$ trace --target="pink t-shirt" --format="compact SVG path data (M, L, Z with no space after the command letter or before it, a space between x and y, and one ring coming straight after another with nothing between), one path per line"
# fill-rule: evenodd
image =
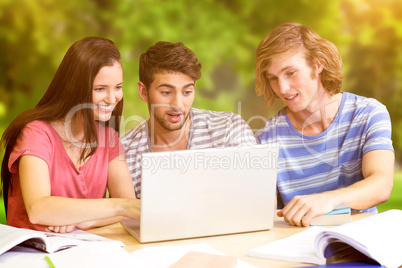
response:
M24 155L31 155L36 156L44 160L47 164L49 168L49 173L52 196L87 199L101 198L105 197L107 182L108 163L119 155L124 154L124 149L119 141L117 132L110 128L107 128L96 122L98 133L98 147L96 151L84 165L78 170L69 157L65 149L59 136L50 124L40 121L33 121L24 128L10 156L8 165L11 175L12 192L10 191L8 197L7 224L13 226L24 228L40 230L45 230L46 226L32 224L29 221L22 197L19 178L19 158Z

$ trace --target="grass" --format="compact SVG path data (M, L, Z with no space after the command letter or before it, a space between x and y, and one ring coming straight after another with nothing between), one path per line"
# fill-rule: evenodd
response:
M0 199L0 223L2 224L6 224L6 219L4 206L3 197L1 194Z
M391 209L402 209L402 195L400 194L402 191L402 171L400 171L395 173L394 178L394 184L390 199L382 204L378 205L377 207L379 212L380 212ZM0 223L2 224L6 224L6 220L4 207L3 198L4 197L0 196Z

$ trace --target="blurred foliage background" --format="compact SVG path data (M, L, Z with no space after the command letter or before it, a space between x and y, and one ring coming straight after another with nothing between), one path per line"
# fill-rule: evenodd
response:
M391 116L393 128L393 138L397 162L401 163L402 145L402 38L402 0L255 0L251 1L237 0L117 0L113 1L103 0L66 1L50 0L1 0L0 7L0 136L13 118L23 111L35 106L46 90L62 58L72 43L86 36L101 36L112 39L121 50L124 72L124 89L125 99L123 133L139 121L148 117L146 106L137 95L138 69L139 55L159 40L182 42L194 51L202 64L202 77L198 82L194 107L216 110L232 111L241 114L255 131L262 127L267 119L283 107L280 101L274 103L273 107L267 108L262 98L255 95L254 89L255 49L268 32L282 22L295 21L313 28L323 37L338 45L343 59L345 76L342 90L376 98L387 106Z
M397 155L397 160L401 162L402 144L402 78L402 2L397 0L256 0L252 1L234 0L118 0L114 1L100 0L72 1L42 0L1 0L0 8L0 135L17 114L35 105L43 95L69 46L77 40L87 36L101 36L112 39L120 49L123 58L125 99L123 133L140 120L147 117L146 106L137 95L138 67L139 55L159 40L182 42L194 51L202 64L202 77L197 86L195 107L217 110L233 111L242 115L255 131L264 125L266 120L284 105L278 100L271 109L266 107L261 96L257 98L254 92L254 64L256 47L269 31L282 22L295 21L311 27L338 46L343 57L345 76L343 90L370 97L374 97L386 105L391 115L393 127L393 140Z

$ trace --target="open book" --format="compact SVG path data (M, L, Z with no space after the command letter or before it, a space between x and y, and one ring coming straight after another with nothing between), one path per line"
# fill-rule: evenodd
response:
M249 251L249 256L274 259L297 262L301 262L317 264L324 264L329 260L334 260L339 259L348 254L358 251L374 261L386 267L395 268L402 265L402 210L390 210L342 225L332 228L328 228L315 226L287 238L267 244Z
M89 241L107 242L117 244L120 246L124 246L123 242L109 239L102 237L80 230L76 230L70 233L63 234L43 232L32 230L14 227L6 225L0 224L0 255L12 248L20 244L22 244L42 250L51 253L55 252L59 250L83 244Z

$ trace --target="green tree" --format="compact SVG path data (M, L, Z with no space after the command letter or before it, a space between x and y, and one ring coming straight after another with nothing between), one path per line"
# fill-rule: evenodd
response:
M201 1L179 0L174 1L158 0L130 0L112 1L100 0L78 1L34 0L3 0L0 4L0 80L0 135L15 116L24 110L33 107L44 93L68 47L77 40L85 36L98 35L112 39L120 49L124 66L125 117L136 116L133 123L148 116L146 106L138 96L136 86L138 79L138 57L150 46L160 40L182 42L193 50L202 63L202 77L197 86L197 96L194 106L209 109L240 112L255 130L262 127L266 120L284 105L279 101L271 108L266 108L262 98L256 98L254 91L255 50L262 38L277 25L286 21L296 21L311 27L324 37L332 41L339 47L344 61L345 77L344 90L370 97L376 97L387 106L392 118L395 148L401 154L402 132L401 113L398 108L402 103L401 84L402 61L401 50L401 3L395 0L380 1L376 0L290 0L251 1L235 0L205 0ZM253 120L258 115L261 119Z
M402 112L400 108L402 104L402 23L400 19L402 14L402 3L399 1L383 1L371 0L366 1L364 5L359 5L354 2L344 2L343 8L348 27L345 35L349 37L348 47L346 57L347 70L345 82L346 90L353 92L357 94L375 98L384 104L387 108L390 114L393 127L393 141L396 152L397 160L401 161L402 151Z

